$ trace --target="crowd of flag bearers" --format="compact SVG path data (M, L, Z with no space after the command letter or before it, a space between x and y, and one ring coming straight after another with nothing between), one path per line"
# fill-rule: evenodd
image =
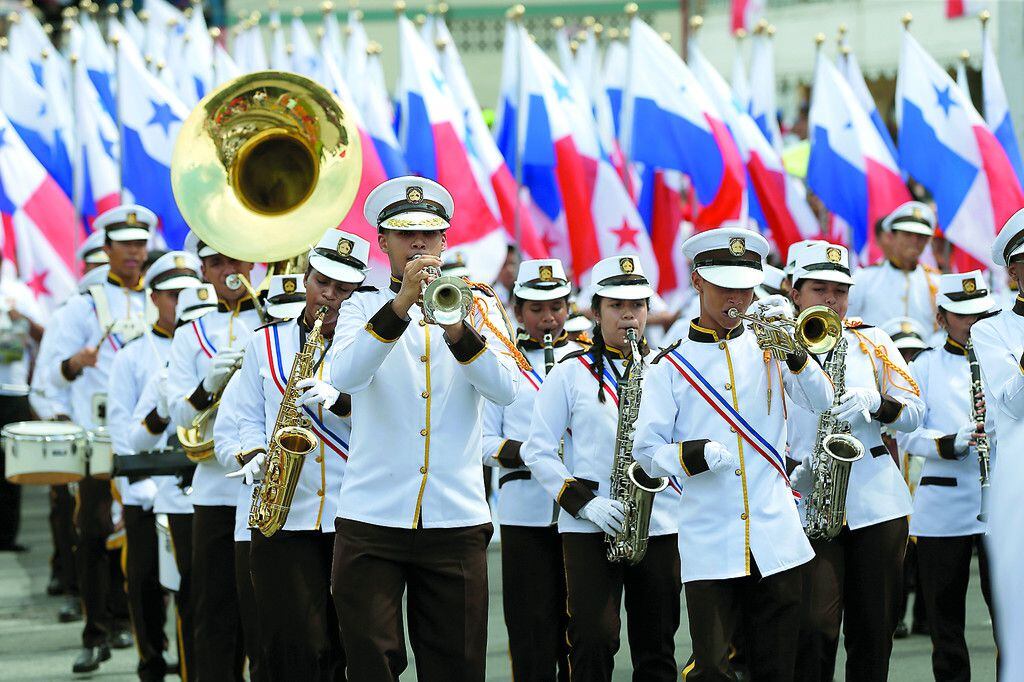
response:
M408 668L407 636L420 680L486 680L489 542L499 534L502 602L511 668L516 680L612 680L623 612L635 679L730 680L738 670L757 680L831 680L843 626L847 680L885 680L904 601L905 548L916 542L917 595L927 615L936 680L968 679L965 602L972 558L978 552L984 598L1001 606L996 630L1005 644L1024 636L1010 606L1022 598L1012 587L1021 553L1013 458L995 459L995 445L1016 442L1024 409L1024 301L1001 309L982 273L931 274L918 263L935 217L920 203L899 207L881 224L888 260L853 272L846 247L817 240L792 246L785 270L768 266L769 242L757 232L731 225L695 234L682 244L693 291L692 312L657 349L647 343L654 289L640 257L626 252L597 261L588 287L574 300L572 281L558 258L523 260L504 293L469 279L465 254L447 249L447 233L458 206L441 184L411 175L382 183L365 199L364 215L387 262L387 287L366 286L373 244L357 234L332 228L308 251L305 269L248 285L255 268L190 236L184 249L152 255L147 248L156 217L142 205L126 205L104 213L79 256L92 270L41 337L32 395L38 416L106 428L119 459L173 452L197 418L210 414L211 453L191 470L79 481L70 506L67 488L52 495L58 580L80 596L84 626L74 672L95 671L113 647L136 642L139 678L393 681ZM265 478L296 354L309 352L312 366L288 398L315 440L298 477L286 522L271 536L249 526L255 492ZM851 467L845 517L836 538L807 538L806 501L817 485L813 453L823 412L847 423L865 452ZM813 306L827 306L843 320L844 378L841 392L828 371L835 350L817 355L798 344L773 354L737 313L769 319L792 317ZM626 530L627 508L613 491L615 459L623 454L665 485L653 498L646 551L637 563L609 559L608 540ZM423 289L441 273L462 279L470 295L462 321L439 324L422 308ZM992 254L1019 285L1024 277L1024 213L1003 228ZM165 525L173 547L175 642L169 642L157 533ZM620 402L624 386L640 386L638 416L623 430ZM0 395L6 422L28 417L28 401ZM124 528L124 574L107 548L116 525ZM979 480L979 444L990 466L991 495ZM678 627L688 627L692 651L677 651ZM574 307L587 311L588 333L573 326ZM1008 677L1019 660L1003 655ZM496 478L491 501L484 482ZM4 514L18 508L7 495ZM126 604L113 599L126 586Z

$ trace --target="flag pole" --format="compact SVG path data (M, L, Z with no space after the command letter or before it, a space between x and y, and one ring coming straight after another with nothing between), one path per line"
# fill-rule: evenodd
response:
M75 129L73 133L74 152L72 156L72 201L76 223L80 221L84 224L84 220L82 207L83 201L82 193L84 184L81 172L82 162L82 147L78 127L78 89L77 84L79 61L77 54L72 54L69 59L71 70L71 93L70 102L72 119L75 123ZM78 249L79 231L76 224L73 233L73 244L76 254Z
M522 217L523 159L524 153L527 116L527 109L524 62L526 48L521 20L525 12L525 7L521 4L516 4L509 12L509 16L516 28L517 54L517 99L515 153L515 164L516 200L514 214L514 238L517 249L522 250Z
M110 40L114 48L115 63L114 72L115 77L114 92L114 111L118 133L118 191L119 203L124 203L124 171L123 166L124 158L124 132L123 119L121 115L120 89L121 85L120 80L121 71L120 35L113 35Z
M626 17L626 27L620 31L620 36L626 40L627 55L626 72L626 80L623 86L622 105L619 115L619 145L623 160L623 167L628 177L631 161L631 150L632 138L625 126L625 113L627 109L627 104L630 112L630 124L632 116L632 108L629 104L632 100L632 94L633 50L630 45L631 37L631 23L639 8L635 2L631 2L625 5L624 10Z

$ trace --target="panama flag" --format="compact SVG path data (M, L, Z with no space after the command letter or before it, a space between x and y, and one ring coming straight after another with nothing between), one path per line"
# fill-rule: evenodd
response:
M809 118L810 138L810 152L807 174L808 187L819 197L828 210L840 217L850 228L850 248L869 262L877 252L866 248L874 246L874 224L901 204L911 199L893 157L848 84L827 56L818 54Z
M1006 93L997 60L988 35L987 24L983 24L982 35L983 50L982 73L983 106L986 122L1005 152L1014 169L1018 182L1024 183L1024 167L1010 112Z
M701 208L695 218L697 229L707 229L719 226L725 220L738 219L743 211L745 172L739 152L719 113L685 63L659 35L638 17L633 17L630 29L630 64L623 107L620 141L624 153L633 163L641 163L654 169L669 169L683 172L691 178Z
M189 111L164 83L148 71L141 56L135 48L125 40L118 44L119 107L122 114L122 158L121 175L127 200L141 204L152 210L159 217L164 239L170 248L181 248L188 229L174 199L170 181L170 163L177 134Z
M378 54L366 55L362 67L364 76L355 82L349 81L353 97L361 113L367 131L388 178L398 177L410 174L393 126L393 108L384 84L383 68Z
M990 263L990 247L996 233L1015 211L1024 206L1024 195L1005 151L972 105L942 67L937 64L908 32L904 31L896 93L896 106L902 167L935 196L938 221L947 239L984 263Z
M80 13L79 19L81 27L81 45L78 53L80 58L84 62L87 72L95 87L108 114L112 117L117 117L117 108L114 95L114 58L108 49L102 34L96 24L87 13Z
M103 107L99 95L80 61L74 68L74 98L76 110L76 132L77 146L75 163L80 170L76 177L75 195L80 203L80 211L90 230L93 221L98 215L120 204L120 184L117 147L118 135L117 126Z
M782 152L782 137L778 122L778 109L776 101L776 83L773 36L769 30L757 32L752 39L750 63L750 114L766 138L780 155Z
M16 263L20 279L27 284L41 304L50 309L62 302L75 289L75 248L85 237L79 230L73 207L67 196L27 148L6 116L0 111L0 217L3 227L3 253L5 260Z
M764 15L766 0L731 0L730 27L733 35L744 29L748 33L752 32L754 28Z
M780 156L768 141L741 103L735 100L725 81L693 41L690 45L689 63L694 74L724 118L733 136L747 169L751 194L751 215L761 227L766 228L780 253L787 253L790 245L798 241L817 236L819 229L803 193L796 186L800 182L787 176Z
M434 56L409 19L403 16L398 19L400 46L400 70L397 97L401 113L398 135L410 172L439 182L451 193L456 207L447 236L449 247L460 246L467 254L467 262L475 276L489 282L495 279L505 259L505 237L499 221L478 186L471 158L465 146L464 122L452 92Z
M867 86L855 54L852 50L845 47L837 65L851 89L855 97L869 117L878 134L889 150L892 157L899 164L898 152L888 128L878 108L874 97Z
M946 18L958 18L976 16L982 11L989 8L990 3L986 0L946 0Z

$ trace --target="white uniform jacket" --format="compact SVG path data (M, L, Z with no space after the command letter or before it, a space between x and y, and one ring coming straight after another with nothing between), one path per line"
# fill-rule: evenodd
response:
M150 374L132 410L127 439L127 447L134 452L150 451L167 447L169 438L176 432L168 420L160 418L156 411L158 396L161 386L159 375L154 369L159 366L159 361L154 360L150 367ZM186 486L179 475L159 477L159 486L154 507L155 513L178 514L189 514L193 512L191 497L185 491L191 491L191 485ZM165 364L168 358L169 342L161 357Z
M885 365L874 353L883 351L892 363L909 377L909 368L889 336L879 329L853 320L847 323L858 326L845 329L844 336L848 343L846 356L845 389L864 387L876 389L882 396L882 404L869 423L856 416L851 422L851 435L863 444L866 453L851 468L846 507L846 522L850 529L856 529L908 515L912 509L911 495L900 468L882 441L881 433L883 425L894 431L905 433L915 430L920 425L924 407L916 388L905 378ZM798 461L813 451L820 413L798 407L790 408L790 457ZM824 366L827 356L821 355L818 361Z
M357 292L342 304L331 354L331 384L352 398L352 426L350 456L339 496L338 517L384 526L412 528L463 527L491 522L480 473L482 442L482 409L487 399L504 406L514 401L522 376L513 357L492 329L498 329L507 343L511 343L502 305L490 294L474 289L475 299L486 313L475 307L466 323L468 328L458 343L449 345L440 326L425 324L420 308L413 306L406 321L398 317L391 306L394 290Z
M240 467L236 455L242 452L239 430L239 397L240 372L235 372L223 390L221 404L216 415L213 434L214 438L214 451L216 459L228 471L235 471ZM250 542L252 531L249 526L249 514L251 510L254 488L254 484L247 484L240 478L234 478L238 483L235 507L234 540L238 542Z
M240 451L269 450L282 399L296 355L303 348L309 330L300 318L271 324L257 330L247 343L245 359L232 397L238 425ZM305 458L284 530L320 530L334 533L335 501L344 476L351 427L347 399L340 399L331 409L302 407L300 411L310 423L308 427L316 436L318 443L316 448ZM321 345L321 350L314 351L314 378L321 379L331 376L324 360L328 350Z
M954 451L954 443L957 431L971 422L971 377L965 348L948 338L943 347L922 351L911 364L911 371L920 389L925 408L921 428L899 436L900 445L912 455L924 458L923 470L913 501L913 513L910 520L910 534L914 536L936 537L973 535L985 533L985 523L976 519L982 507L978 460L974 448L962 458ZM989 435L990 459L995 457L994 414L986 409L986 431Z
M106 282L91 288L88 293L74 296L66 305L66 312L62 316L62 325L55 330L52 365L48 373L57 391L70 387L69 401L74 422L85 429L94 429L105 424L105 417L109 372L114 356L126 343L145 331L146 327L144 320L145 295L141 285L134 289L125 288L111 273ZM97 345L101 341L97 365L83 369L78 376L70 376L66 361L84 347ZM104 335L108 327L112 332Z
M23 396L29 381L29 367L32 352L36 345L28 334L28 325L24 322L17 325L11 321L6 311L14 310L35 323L42 324L46 319L44 312L37 302L31 290L24 283L5 275L0 281L0 326L6 327L11 336L12 342L18 343L22 348L22 355L18 360L0 363L0 395L15 396Z
M807 562L814 554L803 532L792 492L780 471L787 441L786 410L797 404L816 410L825 409L833 399L832 385L820 367L806 356L785 362L767 361L753 333L739 326L721 340L715 332L697 326L695 321L677 347L665 349L651 368L638 416L634 456L652 476L677 475L683 488L677 510L682 580L687 581L741 577L751 574L751 554L762 576L771 575ZM687 366L679 358L690 364L718 394L775 452L758 453L698 392L676 368ZM709 440L717 442L737 454L740 464L735 470L711 472L704 457L704 446Z
M552 502L552 497L538 482L521 458L521 448L529 436L534 404L545 379L544 349L533 339L519 343L519 348L531 366L531 370L524 370L519 392L514 402L504 407L488 401L484 407L483 459L486 465L498 468L499 473L497 518L502 525L545 527L557 522L557 506ZM568 339L566 334L553 343L553 351L556 362L569 353L582 349L581 345ZM570 442L566 435L565 452L569 454Z
M896 317L910 317L921 323L926 330L936 330L935 314L936 310L937 275L920 265L910 272L898 269L887 260L875 265L858 269L853 273L855 286L851 287L847 317L860 317L868 324L879 326Z
M181 326L176 330L172 344L168 380L168 400L172 424L176 426L188 425L199 411L211 404L213 398L201 387L208 368L218 351L227 348L239 349L244 347L253 331L260 323L251 298L245 298L230 310L222 301L216 311L211 311L195 321ZM240 480L224 478L229 471L214 456L198 464L193 480L192 503L201 506L235 506Z
M560 532L598 533L602 530L591 521L577 517L579 510L595 496L610 497L612 468L614 459L619 412L618 396L619 386L627 380L624 375L626 362L621 353L607 347L603 349L605 374L600 385L592 369L597 349L569 354L556 366L543 385L534 402L529 438L522 448L522 459L547 493L561 508L558 520ZM651 537L676 533L675 509L679 499L679 483L673 480L669 486L655 497L649 531ZM568 433L573 448L564 461L558 457L559 442ZM604 397L603 402L598 399L599 389ZM644 386L649 375L645 373Z
M60 415L70 417L72 412L70 404L70 386L64 381L58 381L51 376L55 372L59 372L62 358L57 357L57 339L68 315L69 308L66 302L51 313L47 327L40 342L30 383L30 404L40 418L45 420L52 419Z

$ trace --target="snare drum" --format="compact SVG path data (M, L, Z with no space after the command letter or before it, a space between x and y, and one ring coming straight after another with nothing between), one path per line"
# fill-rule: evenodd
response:
M156 530L158 537L158 571L160 584L169 591L178 591L180 584L180 577L174 557L172 540L167 515L159 513L156 517Z
M85 430L76 425L66 422L25 421L9 424L2 429L2 434L7 478L11 483L31 485L57 485L80 481L86 474L87 438Z
M106 480L111 478L113 467L113 454L110 436L105 427L100 427L88 432L89 449L88 466L88 475L94 478Z

